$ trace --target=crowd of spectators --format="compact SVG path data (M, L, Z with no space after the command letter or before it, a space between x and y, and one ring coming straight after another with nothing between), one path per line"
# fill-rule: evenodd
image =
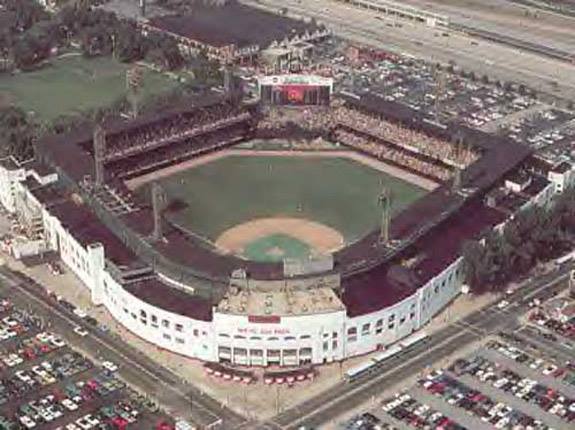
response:
M294 128L319 136L327 136L331 130L333 136L341 143L372 155L382 160L386 160L403 167L436 179L445 180L451 176L453 167L463 169L478 159L479 154L464 145L450 142L400 125L346 106L341 103L337 103L330 108L312 108L288 110L277 108L270 108L258 124L258 133L282 133ZM366 131L371 137L364 135Z
M230 125L230 126L212 132L194 136L183 139L168 146L161 146L157 147L153 150L141 152L134 156L117 160L109 164L108 169L112 176L123 179L132 177L146 173L152 170L171 165L239 142L244 139L249 130L249 124L244 122Z
M333 119L336 123L360 130L369 130L369 133L373 135L402 147L407 151L422 154L454 167L465 168L480 156L467 147L449 142L426 134L416 130L409 129L381 118L363 113L357 110L344 107L333 109Z
M380 160L392 163L408 170L413 171L428 177L442 181L448 180L451 175L451 169L445 166L418 157L414 154L392 145L386 144L386 142L375 137L369 137L364 134L360 134L354 129L346 127L336 127L332 132L333 138L345 145L356 149L373 156Z
M106 160L111 161L127 157L163 146L173 144L184 139L189 139L218 129L249 120L252 114L248 109L231 105L227 103L219 103L152 122L144 126L114 135L108 136L106 140Z

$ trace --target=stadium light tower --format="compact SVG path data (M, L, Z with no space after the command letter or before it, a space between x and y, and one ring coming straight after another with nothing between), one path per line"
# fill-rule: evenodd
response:
M126 71L126 83L127 97L130 103L131 107L131 113L133 118L137 118L138 114L139 107L138 103L139 95L143 82L143 71L141 67L135 66Z
M436 121L439 119L439 115L441 110L441 102L446 92L447 78L446 74L437 66L434 71L435 83L436 83L435 88L434 112Z
M453 180L452 185L452 192L456 193L457 192L461 189L462 183L462 169L458 166L455 167L455 168Z
M378 198L378 202L381 207L381 222L380 229L379 242L381 245L385 245L389 243L389 233L391 214L391 194L389 190L384 186Z
M153 215L153 219L154 223L153 227L152 240L157 241L161 240L162 236L163 236L162 229L161 211L164 209L166 200L164 191L161 186L158 182L153 182L151 188Z
M104 161L106 149L106 139L105 132L103 128L100 124L97 124L94 129L93 136L93 148L95 168L95 180L94 180L96 188L102 186L105 180Z

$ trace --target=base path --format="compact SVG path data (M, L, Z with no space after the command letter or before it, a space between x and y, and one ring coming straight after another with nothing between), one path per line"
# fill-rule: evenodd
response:
M163 178L188 169L230 156L267 156L317 158L347 158L368 166L374 169L391 175L428 191L435 189L438 185L438 183L408 171L354 151L346 150L320 150L316 151L272 150L232 149L225 149L203 156L199 157L140 176L125 181L126 186L130 189L134 190L143 185L149 182Z
M273 218L264 218L256 219L240 224L229 229L222 233L217 239L215 243L216 247L225 253L242 254L246 246L256 240L269 236L277 234L283 234L294 238L309 245L312 250L319 255L323 255L332 253L344 246L345 242L343 237L337 230L320 223L304 219L275 217Z

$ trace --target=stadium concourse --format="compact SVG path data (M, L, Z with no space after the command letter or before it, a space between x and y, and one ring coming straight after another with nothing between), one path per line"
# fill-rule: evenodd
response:
M232 105L216 99L129 121L106 123L94 133L85 129L44 139L37 144L37 159L22 164L7 158L0 167L0 201L7 210L20 216L31 234L25 245L12 247L16 257L53 250L87 286L94 304L104 306L119 323L149 342L167 350L209 362L251 365L307 366L341 360L388 346L418 330L459 294L463 280L461 249L463 242L505 222L512 213L486 201L485 196L497 189L521 199L523 205L546 204L556 191L554 183L529 171L531 150L521 144L456 125L440 126L406 107L371 96L336 99L333 107L298 108L299 122L287 122L277 108L263 109L256 105ZM334 253L329 260L288 265L280 262L256 262L218 253L193 236L170 225L162 215L162 195L151 202L131 192L124 181L257 137L288 137L292 139L313 139L320 136L414 173L435 179L440 185L392 218L385 238L379 229Z

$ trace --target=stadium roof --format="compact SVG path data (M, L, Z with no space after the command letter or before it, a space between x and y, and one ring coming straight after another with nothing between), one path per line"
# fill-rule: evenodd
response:
M193 7L192 13L183 16L179 15L170 15L151 19L148 23L152 26L211 46L220 47L233 44L240 48L255 45L265 48L274 41L280 41L287 37L303 34L307 31L311 32L320 27L316 23L300 21L235 2L222 7L212 7L198 4Z

